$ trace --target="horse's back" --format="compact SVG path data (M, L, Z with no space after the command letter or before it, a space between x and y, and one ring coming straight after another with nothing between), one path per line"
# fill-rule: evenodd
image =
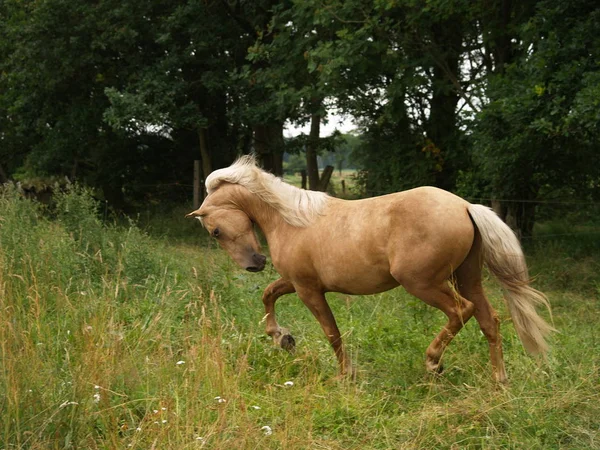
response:
M474 238L474 227L468 212L469 202L449 192L433 187L421 187L393 195L389 209L391 217L390 224L391 237L389 241L389 252L392 264L404 279L445 279L464 261L472 246Z

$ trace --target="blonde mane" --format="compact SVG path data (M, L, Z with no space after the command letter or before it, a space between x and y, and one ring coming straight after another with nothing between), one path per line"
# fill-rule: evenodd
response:
M257 166L255 155L246 155L239 158L229 167L214 171L208 176L205 183L208 195L213 192L222 184L226 182L243 186L279 212L283 217L285 221L294 226L305 227L313 223L316 218L322 214L328 199L328 195L322 192L304 190L288 184L273 175L262 170Z

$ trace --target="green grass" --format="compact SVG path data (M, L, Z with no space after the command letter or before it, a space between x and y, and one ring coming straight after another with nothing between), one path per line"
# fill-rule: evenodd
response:
M93 203L84 191L76 189L64 195L51 221L33 204L8 191L0 197L0 448L171 449L314 449L600 448L600 332L600 304L597 277L588 267L600 262L597 248L564 241L536 241L529 246L531 268L553 303L554 322L560 332L552 337L552 348L547 364L526 357L512 327L496 283L485 281L492 299L501 313L509 386L493 384L486 343L475 322L468 323L445 354L446 373L434 379L424 373L424 350L444 323L442 314L399 290L367 297L328 296L358 371L356 382L337 378L334 356L318 324L295 295L284 297L278 301L278 321L291 329L298 343L294 356L274 347L264 332L261 290L278 275L268 269L259 274L244 273L207 239L199 224L183 220L183 209L149 222L146 233L134 225L120 227L103 225L95 218Z

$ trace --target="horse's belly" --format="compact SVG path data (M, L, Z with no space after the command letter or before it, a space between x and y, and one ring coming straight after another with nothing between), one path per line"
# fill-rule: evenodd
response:
M322 274L321 281L326 291L337 292L348 294L361 295L380 293L392 289L400 284L390 275L389 270L385 272L362 266L361 270L351 270L342 268L336 273L328 273Z

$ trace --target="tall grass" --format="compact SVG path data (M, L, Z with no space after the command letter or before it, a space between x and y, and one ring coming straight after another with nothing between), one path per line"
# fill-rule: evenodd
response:
M299 346L294 356L273 347L263 332L261 290L277 276L272 270L250 275L238 270L220 250L196 236L186 244L178 233L170 234L164 217L146 233L133 223L121 227L100 223L91 194L74 186L57 200L56 210L50 214L10 189L0 195L0 448L112 448L157 449L236 448L347 449L446 448L597 448L600 429L599 385L600 342L598 332L600 306L597 291L543 279L554 307L554 320L561 333L554 336L548 365L526 357L501 304L498 286L488 283L492 298L502 312L505 353L511 385L501 388L492 383L486 342L474 322L467 324L445 354L446 371L441 377L429 378L423 368L425 347L445 322L441 314L399 290L368 297L328 296L358 369L357 381L338 380L333 353L315 320L295 296L285 297L278 302L278 321L291 328ZM549 270L536 250L532 265ZM180 210L172 218L176 228L183 219Z

